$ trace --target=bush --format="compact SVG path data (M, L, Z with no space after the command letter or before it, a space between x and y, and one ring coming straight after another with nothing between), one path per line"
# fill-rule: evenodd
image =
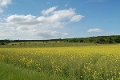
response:
M2 42L1 44L0 42L0 45L4 45L6 44Z

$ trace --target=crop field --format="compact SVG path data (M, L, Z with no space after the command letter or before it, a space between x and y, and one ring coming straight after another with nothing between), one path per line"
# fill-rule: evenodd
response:
M106 45L102 46L94 45L95 46L90 46L64 47L51 47L31 48L0 48L0 76L1 80L120 80L120 45Z

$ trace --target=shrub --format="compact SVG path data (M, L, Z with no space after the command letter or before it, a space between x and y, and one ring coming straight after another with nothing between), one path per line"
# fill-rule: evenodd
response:
M2 42L1 44L0 42L0 45L4 45L6 44Z

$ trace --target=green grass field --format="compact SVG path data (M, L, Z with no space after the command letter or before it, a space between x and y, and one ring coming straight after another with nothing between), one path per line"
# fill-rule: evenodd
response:
M11 45L12 44L6 45L2 48L0 48L0 80L120 80L120 45L109 45L83 44L76 44L75 42L73 47L73 43L68 45L68 43L65 44L65 46L59 47L64 44L61 44L57 46L58 47L51 45L52 43L51 44L44 46L37 45L36 47L29 47L28 48L29 44L25 45ZM25 46L21 48L20 47L20 46ZM44 43L40 43L38 44L42 44Z
M6 45L0 45L0 48L26 48L26 47L30 48L43 47L64 47L77 46L87 46L92 45L90 46L95 45L97 45L94 43L76 43L62 42L13 42L11 43L10 43ZM100 44L96 44L98 45L100 45Z

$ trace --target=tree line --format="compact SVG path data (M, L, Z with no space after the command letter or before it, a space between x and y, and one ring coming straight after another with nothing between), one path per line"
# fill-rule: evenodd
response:
M103 44L107 44L120 43L120 35L114 35L110 36L100 36L94 37L80 38L69 38L64 41L68 42L74 42L87 43L94 43Z
M75 42L80 43L91 43L104 44L109 44L120 43L120 35L112 35L110 36L101 36L93 37L79 38L72 38L60 39L62 38L57 39L43 40L5 40L7 39L3 40L0 40L0 45L4 45L12 42L41 42L45 43L50 42L59 42L57 41L62 42L64 42L77 43Z

